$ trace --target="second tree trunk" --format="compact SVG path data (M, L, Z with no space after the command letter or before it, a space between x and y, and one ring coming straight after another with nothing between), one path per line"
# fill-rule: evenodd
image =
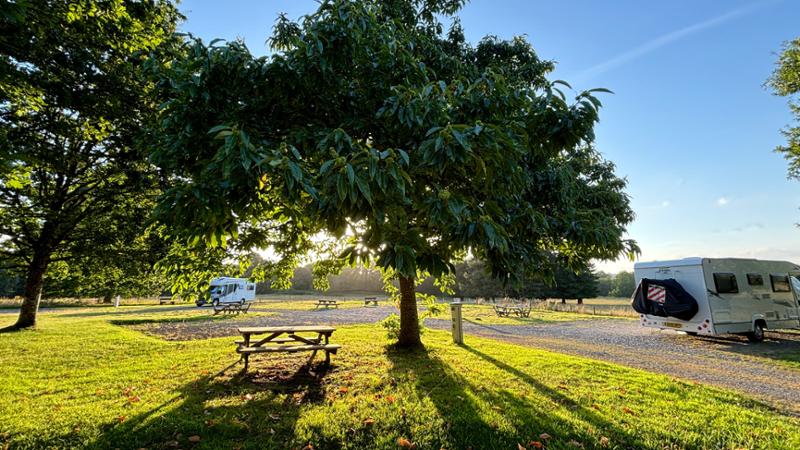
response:
M407 348L421 347L419 319L415 294L415 286L413 278L400 276L399 280L400 290L400 328L397 346Z

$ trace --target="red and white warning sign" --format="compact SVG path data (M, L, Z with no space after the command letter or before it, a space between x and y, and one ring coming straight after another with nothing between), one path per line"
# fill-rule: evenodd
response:
M649 285L648 288L647 298L652 301L663 304L666 299L666 288L662 286L654 285Z

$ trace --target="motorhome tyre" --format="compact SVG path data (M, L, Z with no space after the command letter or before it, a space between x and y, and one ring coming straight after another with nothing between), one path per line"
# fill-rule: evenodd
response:
M218 307L219 305L219 299L214 299L212 302L212 306L214 307Z
M753 331L746 335L749 341L755 343L763 341L764 337L764 327L762 321L756 321L753 327Z

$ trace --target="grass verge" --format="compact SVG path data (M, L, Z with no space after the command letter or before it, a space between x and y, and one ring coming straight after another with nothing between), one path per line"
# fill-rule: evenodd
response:
M0 447L23 448L301 448L310 443L316 448L398 448L398 443L413 443L419 448L517 448L518 443L533 449L541 441L548 449L601 448L752 448L789 449L800 448L800 421L738 395L624 367L468 336L468 346L454 346L447 333L429 330L424 334L426 352L401 352L386 347L383 331L375 326L342 327L333 334L333 342L345 345L330 369L315 365L303 367L304 355L253 357L251 373L242 375L230 338L175 342L161 340L95 317L52 316L43 317L39 330L0 334Z

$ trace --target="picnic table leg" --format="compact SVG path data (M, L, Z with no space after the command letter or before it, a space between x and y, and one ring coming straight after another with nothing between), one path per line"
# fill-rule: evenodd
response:
M326 365L330 365L330 351L326 349L325 352L326 360L325 358L325 363ZM324 335L325 345L327 346L329 343L329 335L327 334Z
M249 353L245 353L243 354L244 364L244 372L247 372L249 364ZM249 347L250 339L250 334L245 334L244 337L244 342L243 346L245 347Z

